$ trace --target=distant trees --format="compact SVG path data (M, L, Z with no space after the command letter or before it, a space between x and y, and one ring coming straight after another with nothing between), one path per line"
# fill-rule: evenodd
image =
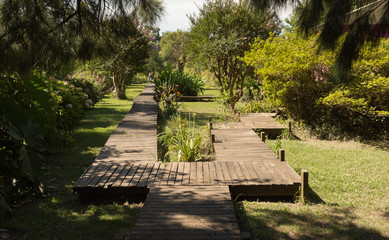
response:
M163 59L175 67L177 71L183 71L186 63L187 62L188 32L182 31L183 30L178 30L174 32L166 32L162 37L160 43L161 51L160 49L160 54Z
M362 47L368 43L378 44L382 36L389 34L389 0L327 0L304 1L296 0L250 0L251 7L260 11L280 8L293 4L298 6L298 25L301 31L307 35L314 28L323 23L321 33L318 42L321 48L334 50L345 29L349 30L348 31L345 39L342 43L342 47L337 57L333 70L333 76L336 81L344 81L346 72L351 69L352 62L358 58ZM357 13L347 14L356 8L372 2L375 2Z
M255 42L256 38L264 39L268 38L270 32L275 32L277 35L280 31L278 18L273 14L266 12L259 16L255 15L249 9L246 1L242 1L236 2L232 0L207 0L199 9L200 12L198 16L190 16L191 25L189 47L191 54L191 61L211 71L216 77L222 93L226 105L233 109L243 93L243 84L246 77L253 74L253 69L245 64L241 59L246 51L250 50L250 44Z

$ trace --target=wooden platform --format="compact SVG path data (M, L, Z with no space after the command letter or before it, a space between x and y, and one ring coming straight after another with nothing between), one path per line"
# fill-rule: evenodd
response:
M216 96L181 96L179 99L179 101L183 102L187 102L204 101L213 101L218 97Z
M258 162L266 160L274 161L275 162L279 162L276 157L274 153L258 136L252 129L240 129L232 128L230 129L212 129L211 133L215 135L215 142L213 143L215 152L216 161L237 161L242 162L253 161Z
M260 130L265 132L269 135L274 136L281 135L284 130L288 129L288 126L281 124L275 120L275 114L271 113L259 113L255 114L247 114L249 115L239 117L239 122L232 122L214 123L214 128L217 129L251 129L249 130L255 129Z
M77 193L87 188L100 189L138 187L173 186L210 186L221 185L228 186L249 185L253 186L258 185L298 185L300 182L300 177L286 162L276 161L234 161L224 162L220 161L210 162L173 162L164 164L160 162L152 163L137 163L117 164L109 162L97 162L91 165L73 187Z
M263 143L252 129L252 125L258 126L268 120L275 120L270 116L250 116L241 118L241 122L234 127L225 127L221 124L217 125L218 129L212 129L211 133L215 135L214 147L217 161L211 162L173 162L165 164L160 162L156 162L157 152L157 120L158 108L157 104L153 99L153 85L148 84L140 96L135 97L133 106L131 110L111 135L95 161L90 165L74 185L73 190L83 199L94 200L102 196L119 196L128 199L135 196L139 196L146 201L133 231L127 236L131 239L240 239L240 234L230 197L245 196L294 196L301 185L301 178L288 164L277 159L269 147Z
M129 239L240 239L240 232L227 186L188 187L178 186L165 186L159 187L151 188L135 226L133 230L128 236Z

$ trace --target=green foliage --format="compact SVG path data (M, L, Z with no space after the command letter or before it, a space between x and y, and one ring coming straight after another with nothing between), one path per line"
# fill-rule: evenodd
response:
M126 99L125 92L126 84L130 84L136 74L145 70L150 51L152 46L147 37L140 29L139 23L135 20L129 21L127 17L123 16L104 21L105 30L101 33L110 40L107 46L102 47L104 50L105 55L104 59L108 59L105 62L105 66L110 72L112 76L114 87L114 94L119 99Z
M347 83L336 85L330 81L331 66L335 60L335 54L327 51L318 51L315 43L317 36L313 36L307 39L300 38L294 34L289 33L281 37L273 37L265 41L257 41L252 47L251 52L247 52L244 58L247 64L256 67L256 72L263 80L263 85L266 95L273 105L284 110L287 115L297 120L301 120L310 125L323 137L334 135L350 137L386 137L388 130L388 107L389 75L388 71L389 57L389 41L385 40L376 48L369 47L362 50L361 59L354 63L352 70L347 76Z
M252 68L248 67L240 58L244 55L244 52L249 50L256 37L263 39L268 37L270 32L279 32L279 23L275 16L267 13L257 16L250 11L247 6L246 1L218 0L207 0L199 9L199 15L190 17L191 24L190 41L191 63L211 71L215 76L221 89L221 93L225 96L225 104L230 108L234 109L236 103L242 96L245 77L253 75Z
M187 50L188 32L178 30L175 32L166 32L162 37L160 43L161 48L160 53L161 57L169 64L175 66L177 71L183 71L187 60Z
M34 68L39 68L46 71L53 71L60 70L74 58L87 59L98 56L107 59L106 51L101 50L105 47L109 47L110 42L118 40L116 35L103 35L107 29L104 23L107 19L122 18L122 26L132 25L134 19L145 24L153 24L165 13L161 1L151 0L138 1L116 0L79 0L77 1L2 1L0 5L0 50L2 54L0 61L0 72L9 72L28 73ZM116 30L121 26L113 26Z
M94 104L88 97L87 92L97 101L98 92L92 83L83 80L61 81L48 78L43 74L39 75L35 74L27 78L22 78L16 75L0 75L0 83L2 87L0 91L0 140L2 144L0 151L0 187L6 195L8 200L16 201L24 195L41 191L39 187L43 181L43 173L42 154L59 148L68 147L71 142L71 134L84 116L84 112Z
M352 68L353 62L359 58L362 49L367 45L372 43L376 44L380 42L382 37L387 36L389 29L389 18L387 17L389 12L389 3L385 0L376 1L372 0L319 0L313 1L279 0L272 1L260 0L250 0L249 2L254 9L261 10L276 9L287 5L294 4L298 6L297 9L298 19L297 24L301 31L307 36L319 25L322 30L317 41L322 49L334 50L339 46L338 42L341 42L339 53L332 69L333 80L339 83L347 80L346 75ZM352 12L351 11L368 3L372 3L368 7ZM345 28L348 30L344 39L342 40Z
M203 138L199 132L195 128L195 116L193 116L193 120L190 119L190 113L188 119L181 117L180 113L172 116L171 117L165 129L158 137L160 141L162 141L163 146L167 147L168 150L164 157L164 161L181 161L192 162L200 159L200 154L201 148L203 144Z
M156 89L157 89L161 86L176 85L179 95L196 96L204 91L205 84L203 80L199 77L194 74L187 74L180 71L172 70L170 65L169 66L155 75L154 81Z
M12 235L11 239L60 239L65 240L101 238L106 239L111 239L119 232L124 232L133 227L141 209L141 204L125 204L121 203L107 204L80 204L76 195L72 194L72 189L74 182L94 160L109 136L130 109L133 102L132 100L119 100L106 96L89 111L85 112L85 117L75 131L74 136L74 147L69 149L65 148L53 155L45 155L44 164L46 171L44 179L48 179L45 185L45 197L31 196L22 201L13 202L10 204L22 206L13 208L11 216L7 215L5 219L0 219L0 239L7 237L4 232ZM127 96L132 99L143 91L144 84L132 85L127 88ZM67 224L57 224L61 222ZM59 236L59 232L64 233Z
M98 93L102 95L109 92L113 91L113 82L110 73L106 68L104 64L97 60L93 61L89 61L83 64L78 61L75 62L75 66L73 66L73 72L69 73L65 76L58 77L59 80L66 77L69 79L84 79L93 84L96 89Z
M246 53L244 59L248 65L256 66L256 74L263 79L263 86L267 96L274 106L284 108L287 114L296 119L303 119L310 122L314 121L319 113L316 110L316 102L323 94L328 93L332 85L329 79L330 75L329 66L334 62L334 54L329 52L317 53L317 48L315 45L316 37L314 36L306 40L301 38L294 34L287 34L281 37L272 37L265 41L261 40L257 40L253 46L251 52Z

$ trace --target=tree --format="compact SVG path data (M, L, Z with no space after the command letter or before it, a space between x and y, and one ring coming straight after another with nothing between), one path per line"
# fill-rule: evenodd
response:
M177 71L183 71L185 64L187 60L187 43L188 33L182 30L178 30L174 32L166 32L162 37L160 43L161 49L160 53L162 57L170 64L175 66Z
M74 57L85 59L90 58L95 51L97 43L101 40L101 31L105 19L114 17L127 16L126 21L133 19L140 19L144 22L152 23L161 18L164 12L161 2L157 0L69 0L56 1L46 0L35 1L13 0L3 0L0 5L0 49L2 57L0 61L0 72L16 72L28 75L31 69L52 70L57 70Z
M192 60L213 72L221 88L221 92L224 97L226 105L233 109L236 103L241 97L243 93L243 84L246 77L253 74L253 69L247 66L241 59L246 51L250 50L250 44L254 42L256 38L264 39L268 38L270 32L274 32L279 33L279 21L274 14L265 13L258 17L253 14L247 6L246 1L242 1L236 2L232 0L207 0L199 10L199 16L191 16L190 47Z
M334 50L340 38L343 34L346 27L347 31L347 35L342 45L342 47L333 68L333 79L338 82L343 81L345 75L351 68L352 62L358 58L360 51L364 45L369 44L377 45L382 37L389 34L389 0L317 0L313 1L287 0L250 0L251 7L259 11L281 8L293 4L298 6L299 18L298 25L303 33L307 35L322 22L322 31L318 40L319 46L323 49L329 49ZM352 12L350 12L354 9L361 7L368 3L372 4Z
M115 96L119 99L126 99L125 89L127 81L132 79L137 73L143 71L146 66L146 60L148 59L151 48L148 41L147 37L135 20L132 22L126 20L124 16L117 18L111 18L104 23L105 27L101 35L106 35L107 40L102 41L104 55L103 59L108 60L105 64L111 73L115 90L114 89Z

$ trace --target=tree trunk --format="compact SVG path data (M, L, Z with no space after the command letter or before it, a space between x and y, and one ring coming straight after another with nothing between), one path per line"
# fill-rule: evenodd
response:
M121 74L117 73L115 74L114 72L112 79L113 79L114 89L114 96L119 99L126 99L126 95L125 90L126 89L125 84L125 80L123 76Z

